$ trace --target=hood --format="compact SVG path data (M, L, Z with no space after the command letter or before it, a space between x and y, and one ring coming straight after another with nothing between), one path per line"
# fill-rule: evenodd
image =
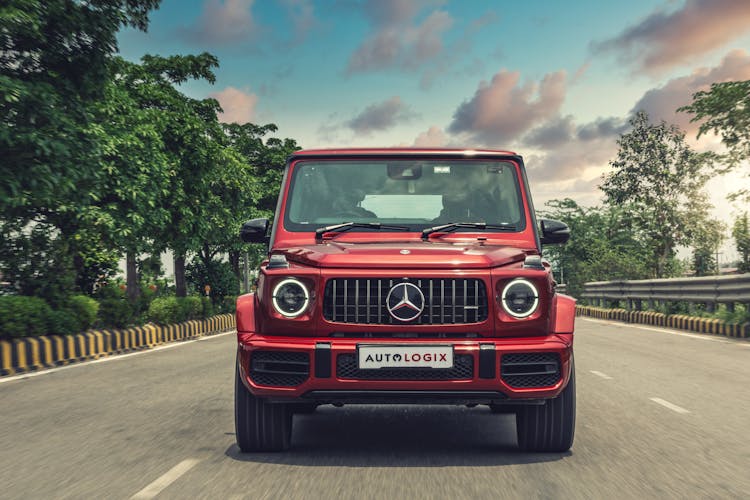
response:
M283 253L289 261L318 267L335 268L386 268L433 269L437 268L456 269L464 269L491 268L523 261L528 253L524 250L516 247L484 244L477 242L459 242L453 243L419 242L345 243L328 241L320 244L302 245L284 249L277 249L272 253Z

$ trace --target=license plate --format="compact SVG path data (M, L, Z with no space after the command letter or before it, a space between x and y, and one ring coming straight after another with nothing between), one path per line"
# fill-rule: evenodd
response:
M396 345L358 345L358 357L359 369L404 368L414 367L419 368L428 368L447 369L453 367L453 345L412 346Z

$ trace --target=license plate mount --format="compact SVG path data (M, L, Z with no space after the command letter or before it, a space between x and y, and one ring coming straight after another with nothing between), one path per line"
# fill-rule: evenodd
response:
M358 344L357 349L357 361L359 370L375 370L387 368L417 368L450 369L454 367L454 349L453 345L440 344L434 345L375 344Z

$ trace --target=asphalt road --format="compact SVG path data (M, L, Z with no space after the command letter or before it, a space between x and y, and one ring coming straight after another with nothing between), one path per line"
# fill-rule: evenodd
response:
M579 318L576 341L578 412L576 438L572 451L564 454L529 454L516 451L514 416L491 414L487 408L396 406L321 407L314 415L295 415L292 451L280 454L240 455L234 443L233 404L234 336L230 334L172 345L162 349L42 373L28 378L0 379L0 498L426 498L749 498L750 488L750 342L665 331Z

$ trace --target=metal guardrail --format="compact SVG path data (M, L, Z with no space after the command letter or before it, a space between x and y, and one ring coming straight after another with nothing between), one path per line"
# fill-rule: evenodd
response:
M647 302L649 309L653 309L654 305L672 302L686 302L690 304L705 304L708 311L713 311L718 304L725 304L728 310L733 311L735 304L742 303L750 308L750 273L740 275L642 280L595 282L585 283L582 298L593 305L607 307L614 302L624 302L628 310L643 310L643 302Z

